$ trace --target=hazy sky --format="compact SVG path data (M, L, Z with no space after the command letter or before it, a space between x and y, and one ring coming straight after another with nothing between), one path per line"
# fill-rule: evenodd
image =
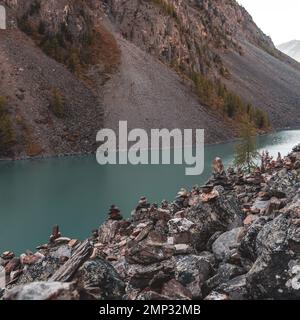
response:
M252 16L257 25L268 35L272 38L273 42L277 45L294 39L300 40L300 0L236 0L243 5Z

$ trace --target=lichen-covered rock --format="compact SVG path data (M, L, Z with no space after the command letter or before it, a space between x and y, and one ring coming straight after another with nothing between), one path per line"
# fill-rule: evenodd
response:
M233 254L237 252L244 230L244 228L235 228L220 235L218 239L214 242L212 246L212 250L217 260L226 262L227 261L231 258Z
M0 264L0 291L5 288L6 282L6 278L5 271L4 266L3 268Z
M145 290L143 291L138 293L132 297L130 295L129 300L141 300L145 301L150 300L170 300L172 299L167 296L165 296L157 292L149 290Z
M116 271L112 265L106 261L100 258L95 259L86 261L78 271L74 278L78 281L80 287L84 289L86 299L94 299L98 300L111 299L121 299L125 292L125 285Z
M295 299L300 297L300 292L297 288L297 274L294 273L299 269L293 267L294 261L298 259L300 255L300 230L299 225L293 223L293 213L281 214L272 221L266 224L259 233L257 237L256 244L258 257L247 275L247 286L251 297L255 299L271 297L275 299L286 299L293 298Z
M206 296L204 300L211 301L220 301L229 300L229 298L227 294L221 293L214 291L213 291L207 296Z
M184 286L178 281L177 281L174 279L172 279L164 284L162 290L161 289L161 294L170 298L174 300L191 300L192 298L192 293Z
M267 217L260 217L254 221L249 227L245 235L242 239L239 247L239 251L241 255L241 261L244 267L248 269L250 269L253 264L257 258L256 243L256 239L258 234L266 223L270 221L271 221L271 219Z
M3 299L6 300L79 300L80 296L78 292L74 283L47 282L34 282L27 284L18 286L12 289L5 292Z
M179 256L175 257L176 264L175 267L175 279L179 281L183 285L190 290L193 299L200 299L203 297L202 292L202 286L207 279L212 275L213 268L212 263L213 258L210 256L205 254L203 255L195 255Z
M206 292L210 292L211 291L222 284L227 282L232 279L238 276L245 274L246 272L243 268L238 266L226 263L224 263L219 266L217 271L215 275L206 281L205 284L204 288Z
M195 226L195 224L191 221L185 218L176 218L168 221L169 233L171 234L175 234L185 232L187 232Z
M300 180L300 173L295 170L289 170L286 168L284 168L277 172L269 179L268 184L269 185L272 196L279 198L286 198L290 201L295 195L295 194L299 189L298 184Z
M220 285L216 290L219 294L225 294L228 298L230 300L247 300L249 296L248 294L246 282L246 275L242 275L232 279L227 282Z
M208 241L212 235L219 231L225 232L226 231L237 227L242 226L243 214L239 205L237 197L233 194L224 190L221 186L218 187L219 197L211 202L204 203L200 202L188 210L186 218L196 224L192 231L193 240L193 245L198 252L205 250Z
M42 260L34 264L26 266L18 279L13 285L14 286L18 285L25 284L35 281L42 281L40 282L46 281L60 268L61 264L61 263L58 258L54 258L50 256L47 256Z
M151 287L156 289L161 288L164 283L169 280L173 277L175 272L174 269L174 263L171 259L167 261L165 261L148 265L147 266L138 264L134 265L130 265L127 273L127 277L129 280L129 285L135 288L140 288Z
M170 258L174 255L175 251L175 247L166 243L160 244L150 244L144 240L143 242L135 243L128 250L126 254L126 259L129 263L134 264L138 263L139 264L146 265L154 263L165 260Z

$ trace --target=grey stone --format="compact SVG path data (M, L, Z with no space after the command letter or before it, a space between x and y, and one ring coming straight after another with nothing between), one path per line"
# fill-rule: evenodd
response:
M125 285L124 283L112 265L103 259L97 258L93 260L86 261L78 271L75 277L79 283L80 287L84 288L88 299L95 299L99 300L108 299L121 299L125 292Z
M75 288L75 285L72 283L48 282L35 282L19 286L5 292L3 299L6 300L79 300L79 294Z
M222 261L228 261L232 255L236 250L238 247L240 243L241 238L239 238L244 230L244 228L236 228L222 234L220 236L213 244L212 246L212 250L217 260Z

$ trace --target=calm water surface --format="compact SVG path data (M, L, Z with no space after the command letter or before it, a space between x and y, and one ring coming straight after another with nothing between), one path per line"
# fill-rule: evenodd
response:
M81 239L90 235L91 230L96 228L103 222L106 217L109 206L114 203L119 206L125 216L129 216L131 211L135 206L140 196L146 195L151 202L159 202L163 199L173 200L180 187L190 188L196 184L203 184L211 174L211 161L217 156L221 157L226 165L231 164L234 147L234 142L209 146L205 147L205 172L200 176L185 176L185 165L181 165L99 166L94 156L14 162L0 162L0 251L12 250L19 254L27 249L33 250L37 245L47 242L52 226L56 224L60 225L63 235ZM280 132L257 138L260 149L267 149L275 156L279 150L284 156L291 150L294 145L300 143L300 129Z

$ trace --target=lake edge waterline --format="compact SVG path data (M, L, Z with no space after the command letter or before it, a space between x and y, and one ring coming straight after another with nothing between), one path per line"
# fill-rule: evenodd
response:
M268 155L262 158L262 166L265 170L253 171L250 175L246 172L225 172L221 161L214 165L213 174L204 188L193 188L192 192L182 191L173 203L163 203L156 207L143 198L133 212L132 219L123 219L118 209L112 206L105 222L94 232L92 238L85 235L82 241L63 237L57 228L53 228L47 244L38 247L36 253L28 252L17 257L11 252L6 252L2 256L8 263L1 276L11 284L6 288L6 282L0 292L4 300L27 299L30 294L32 300L46 299L44 290L52 287L55 280L56 295L50 290L49 298L60 299L60 294L65 299L95 299L97 294L97 300L110 298L121 299L175 299L182 298L189 299L220 300L237 299L241 300L265 298L289 299L299 297L299 287L285 284L294 282L296 272L285 272L297 264L295 257L297 250L299 224L300 174L300 142L289 157L273 162ZM236 270L231 278L223 277L224 267ZM157 283L158 270L162 284L153 286L153 282ZM197 276L200 269L204 278L199 282ZM72 287L65 287L65 281L72 282ZM253 240L257 247L253 258ZM287 273L283 278L278 278L278 274ZM284 196L276 191L276 190L283 190ZM219 283L214 283L215 279L221 279ZM149 276L140 278L142 273ZM280 242L282 250L277 250ZM283 290L277 290L280 281L280 286ZM208 284L203 292L203 285Z
M0 163L4 161L13 161L11 162L18 161L36 160L59 159L71 157L83 157L93 155L97 156L96 155L96 151L92 152L85 152L71 153L59 154L35 156L26 156L18 158L1 158L0 156ZM287 128L282 128L263 133L257 135L257 138L272 134L278 133L282 131L287 131L300 130L300 127L289 127ZM205 146L211 146L224 144L228 143L232 143L240 141L240 138L236 138L221 140L216 142L210 143L205 143Z
M190 188L196 184L202 185L208 179L211 172L211 161L217 156L221 156L226 165L230 162L234 146L231 142L223 144L206 146L206 173L199 177L187 178L179 166L130 166L126 168L122 166L100 167L92 155L75 157L68 157L22 161L11 161L0 163L0 175L2 184L0 180L0 191L5 199L0 202L1 224L6 230L0 230L0 251L9 249L22 251L32 247L37 241L42 243L54 224L60 224L63 234L78 238L85 235L93 229L95 225L100 225L106 218L109 206L114 203L120 207L124 216L128 217L135 206L140 196L146 195L151 202L158 202L164 199L172 200L181 187ZM274 144L274 139L284 140L280 133L258 138L267 142L263 142L263 146ZM296 132L292 137L287 137L288 142L296 145L300 132ZM11 233L23 235L23 239L11 239ZM31 236L24 234L24 229L37 232ZM289 129L285 134L294 132Z

